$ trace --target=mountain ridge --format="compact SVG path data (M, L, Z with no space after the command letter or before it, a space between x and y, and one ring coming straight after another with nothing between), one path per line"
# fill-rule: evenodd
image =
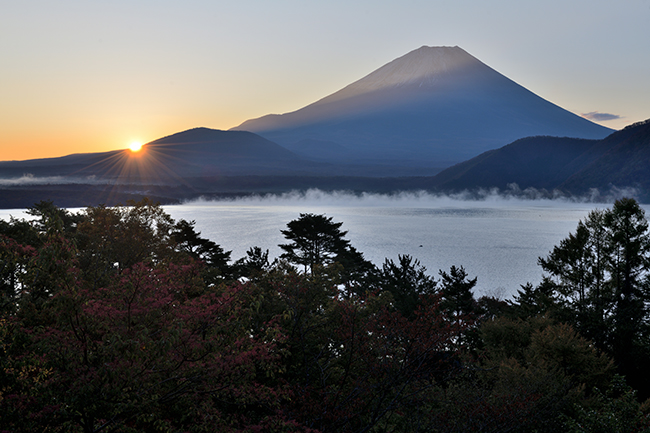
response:
M573 194L585 194L597 190L602 193L614 189L637 188L643 196L649 195L650 187L650 141L650 120L636 123L599 140L539 136L520 139L501 148L486 152L476 157L453 166L433 176L428 186L439 190L452 191L497 188L506 190L509 184L516 184L522 189L531 188L562 191Z
M422 164L449 165L468 159L490 149L498 148L519 138L537 135L570 136L585 138L603 138L613 131L591 122L541 98L483 63L459 47L431 47L423 46L392 61L338 91L300 109L287 113L270 115L248 120L230 130L249 130L296 151L296 143L307 140L335 143L346 148L355 160L405 160ZM342 162L333 157L329 162Z
M146 143L140 152L134 153L127 149L106 152L82 154L74 154L56 158L0 162L0 172L5 176L9 175L18 176L27 173L37 176L49 176L78 177L93 176L105 179L115 179L126 176L134 180L139 176L143 177L141 182L146 182L153 178L162 182L179 182L180 178L219 175L278 174L287 169L304 169L318 164L307 161L285 148L253 133L242 131L224 131L200 127L176 133Z
M528 137L490 151L443 171L436 176L419 176L411 168L401 177L381 177L382 166L374 166L378 172L373 175L364 174L355 166L341 167L311 162L291 156L292 165L268 165L269 158L229 162L223 170L212 164L203 150L198 154L202 166L177 152L179 148L188 147L191 151L198 141L192 134L211 137L255 137L252 133L223 135L224 131L201 128L170 135L147 144L155 143L157 170L147 173L147 163L127 150L95 154L77 154L59 158L72 163L60 165L6 162L0 162L0 208L17 208L30 206L42 199L55 199L59 205L79 207L90 205L122 203L149 197L167 204L200 197L230 197L254 194L277 194L290 191L318 188L331 191L390 193L425 190L436 193L452 193L460 191L490 190L494 187L507 191L511 183L517 183L524 192L534 187L545 196L555 196L555 189L565 195L587 195L593 198L592 188L606 193L619 188L618 194L631 194L644 203L650 202L650 120L630 126L601 140L576 139L564 137ZM219 159L223 153L216 152L211 156ZM259 143L267 143L265 139L258 137ZM15 169L11 180L11 166ZM622 189L631 187L637 190Z

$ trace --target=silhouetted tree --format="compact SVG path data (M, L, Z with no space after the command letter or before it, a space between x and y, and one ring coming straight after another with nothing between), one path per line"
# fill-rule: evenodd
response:
M635 200L627 198L616 201L612 209L591 212L584 221L579 223L576 233L572 234L553 249L547 258L540 258L539 263L549 276L545 284L551 284L558 300L567 313L562 318L572 323L581 334L595 342L598 347L613 355L621 372L636 386L642 387L642 396L650 396L650 381L642 371L644 362L650 362L650 350L646 343L650 337L650 329L647 322L650 297L648 277L650 273L650 238L644 212Z
M331 217L308 213L301 213L300 218L290 221L287 225L288 229L280 231L290 243L278 245L285 252L280 256L292 263L304 266L306 272L313 273L315 266L333 263L337 257L347 251L350 246L350 241L344 238L347 232L340 229L342 222L334 223Z
M27 209L26 213L36 217L31 223L38 233L45 233L49 231L55 230L69 238L75 233L78 224L82 218L80 215L72 213L66 209L58 208L52 201L46 200L42 200L31 207Z
M523 319L548 314L555 316L559 307L555 292L555 285L548 277L544 277L543 281L535 287L531 282L521 286L511 300L507 300L508 307L504 314L509 317Z
M200 237L200 233L194 229L195 221L187 221L181 218L171 229L171 238L175 243L174 248L179 251L186 254L195 259L203 261L206 265L206 278L213 284L222 280L233 278L232 271L229 263L231 251L224 251L222 247L214 242L208 239Z
M441 277L441 285L440 289L442 297L441 309L449 314L453 317L460 317L470 314L477 313L478 306L475 299L472 291L477 282L477 278L471 279L467 279L468 275L464 268L452 265L448 273L440 269L439 273Z
M237 260L233 266L237 275L253 279L258 278L266 272L270 270L271 266L271 262L269 260L269 250L263 250L258 246L247 249L246 256Z
M409 255L398 255L398 260L396 264L392 259L385 259L382 269L379 276L379 287L383 290L390 292L393 298L396 309L406 318L412 318L417 308L421 302L421 296L426 295L432 295L437 292L436 287L437 283L434 278L427 274L426 269L418 260L413 258Z
M280 257L291 263L304 266L305 272L313 274L317 266L326 266L336 263L340 266L337 278L339 283L344 284L347 294L361 294L366 293L367 287L371 285L376 272L375 266L364 258L362 253L350 245L350 241L344 238L347 232L341 230L342 222L332 222L332 217L308 213L300 214L300 218L289 222L286 230L281 230L282 234L291 242L287 244L279 244L280 248L285 251Z

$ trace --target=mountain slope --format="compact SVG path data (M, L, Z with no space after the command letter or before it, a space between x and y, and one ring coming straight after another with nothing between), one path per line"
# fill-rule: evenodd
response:
M0 162L0 178L18 177L27 174L37 177L53 176L96 180L101 179L115 179L132 182L147 182L176 183L183 179L210 176L263 174L279 174L288 171L303 172L320 165L306 161L279 145L250 132L224 131L205 128L195 128L158 139L144 145L141 152L133 153L129 150L98 153L69 155L64 157L33 160Z
M226 174L262 174L281 171L286 168L299 166L303 162L300 157L279 145L250 132L230 131L224 131L205 128L195 128L152 141L145 146L147 156L174 168L177 175L188 176Z
M299 153L309 154L309 149L301 149L301 141L333 142L347 150L342 158L330 157L330 161L407 161L414 165L447 165L467 159L523 137L538 135L567 136L585 138L603 138L612 131L573 114L541 98L500 74L458 47L429 47L425 46L404 55L335 93L294 112L281 115L271 115L246 121L234 129L252 131Z
M523 188L531 187L552 189L567 179L573 172L571 165L576 159L590 150L597 144L597 140L580 139L561 137L538 136L520 139L499 149L489 151L467 161L453 166L434 176L434 186L446 190L457 190L479 188L490 188L494 187L503 189L513 182Z
M613 134L600 142L590 158L582 157L589 162L584 164L559 186L568 190L585 190L589 188L596 188L605 189L611 186L639 188L650 192L650 119L630 126Z
M646 195L650 190L650 121L645 121L627 127L601 140L592 140L550 137L532 137L521 139L499 149L486 152L474 158L449 168L434 176L430 186L447 191L481 188L506 188L508 184L515 183L522 189L530 187L550 190L558 189L577 194L584 194L594 187L603 192L613 187L620 188L636 187L641 195Z

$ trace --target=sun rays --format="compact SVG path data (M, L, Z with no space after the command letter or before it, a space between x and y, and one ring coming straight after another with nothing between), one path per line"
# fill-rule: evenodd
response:
M122 196L125 192L140 193L159 186L189 185L181 176L174 167L184 164L184 159L176 157L168 146L160 146L153 144L144 145L134 142L127 149L99 154L91 160L87 160L86 165L67 175L70 177L89 178L89 183L106 185L104 192L107 202L114 202L118 196Z

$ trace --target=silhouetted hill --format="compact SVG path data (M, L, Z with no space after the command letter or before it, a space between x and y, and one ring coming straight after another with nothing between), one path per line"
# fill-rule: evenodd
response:
M159 166L182 178L226 175L265 174L280 174L287 170L299 171L318 164L311 164L290 151L256 134L240 131L225 131L206 128L195 128L152 141L144 147L145 152L140 158L144 159L149 158L148 164Z
M98 153L68 155L64 157L21 161L8 161L0 162L0 178L5 179L18 177L28 174L34 177L64 177L69 181L73 179L98 181L103 180L146 183L177 183L189 178L210 176L284 174L286 170L294 172L306 172L311 168L318 168L319 164L306 161L288 150L268 140L250 132L236 131L223 131L205 128L195 128L168 136L145 144L140 152L136 153L126 150Z
M432 174L440 170L433 167L425 167L418 172L407 166L385 161L369 165L322 162L327 157L309 159L251 132L243 131L225 131L206 128L194 128L155 140L145 144L140 152L135 153L128 150L70 155L62 157L20 161L0 161L0 185L9 181L35 183L46 183L115 182L135 184L192 184L205 179L227 176L364 176L376 177ZM329 148L329 152L340 152L345 150ZM321 143L315 142L306 144L318 147Z
M337 163L354 161L375 163L387 161L415 166L445 167L527 136L545 135L600 139L613 131L569 112L541 98L492 69L458 47L422 47L393 61L337 92L299 110L281 115L270 115L246 121L234 129L252 131L304 155Z
M650 120L631 125L601 141L592 151L582 156L576 165L583 165L563 182L559 187L573 191L584 191L590 188L629 187L650 191Z
M168 204L199 197L240 196L255 193L276 193L313 188L334 191L389 193L408 190L425 190L449 192L497 187L503 189L516 182L520 188L559 189L568 193L583 194L594 187L606 192L613 187L638 187L637 199L650 202L650 120L626 128L600 140L591 140L540 136L521 139L499 149L486 152L472 159L443 171L434 177L415 176L413 170L406 176L369 176L356 171L355 166L346 166L350 173L333 175L331 166L305 161L274 144L248 133L228 133L200 128L156 140L146 145L144 153L134 154L128 151L73 155L61 158L26 161L0 162L0 208L25 208L41 200L54 200L57 205L79 207L103 203L111 205L147 196ZM258 163L267 167L267 174L223 174L238 164L248 168ZM280 172L273 175L268 167ZM26 172L32 176L19 179ZM16 177L6 175L13 170ZM380 173L383 166L374 166Z
M497 187L502 189L513 183L524 189L529 187L548 190L557 189L576 194L583 194L594 188L603 192L612 188L637 188L642 195L647 195L650 187L650 121L645 121L627 127L610 135L603 140L589 140L570 138L544 137L531 137L518 140L499 149L486 152L474 158L449 168L434 176L431 186L440 190L451 191L469 189Z
M127 200L149 197L167 203L203 196L228 196L255 193L280 193L295 189L315 188L386 192L410 188L412 181L392 176L417 175L413 168L391 165L389 170L383 165L367 166L321 163L307 160L268 140L249 132L237 131L222 131L205 128L195 128L155 140L144 145L142 150L136 153L126 150L87 154L76 154L63 157L20 161L0 161L0 208L15 208L28 207L41 200L54 200L58 206L82 206L123 203ZM430 173L432 168L422 170Z
M0 179L5 179L18 177L26 175L32 175L38 177L63 176L74 175L91 167L96 169L101 166L103 161L109 161L119 157L122 154L126 155L128 151L115 151L95 153L79 154L73 154L61 157L16 161L0 161Z
M250 132L238 131L225 131L200 127L181 132L152 141L145 146L149 150L153 150L171 160L182 160L185 164L208 165L217 166L230 164L253 163L264 161L270 164L277 163L295 162L300 159L297 155L277 144Z
M594 146L599 141L573 138L540 136L523 138L499 149L489 151L467 161L446 169L434 177L434 184L437 188L455 190L482 187L489 187L506 188L508 184L516 183L521 187L553 188L564 181L573 172L569 168L574 161Z

